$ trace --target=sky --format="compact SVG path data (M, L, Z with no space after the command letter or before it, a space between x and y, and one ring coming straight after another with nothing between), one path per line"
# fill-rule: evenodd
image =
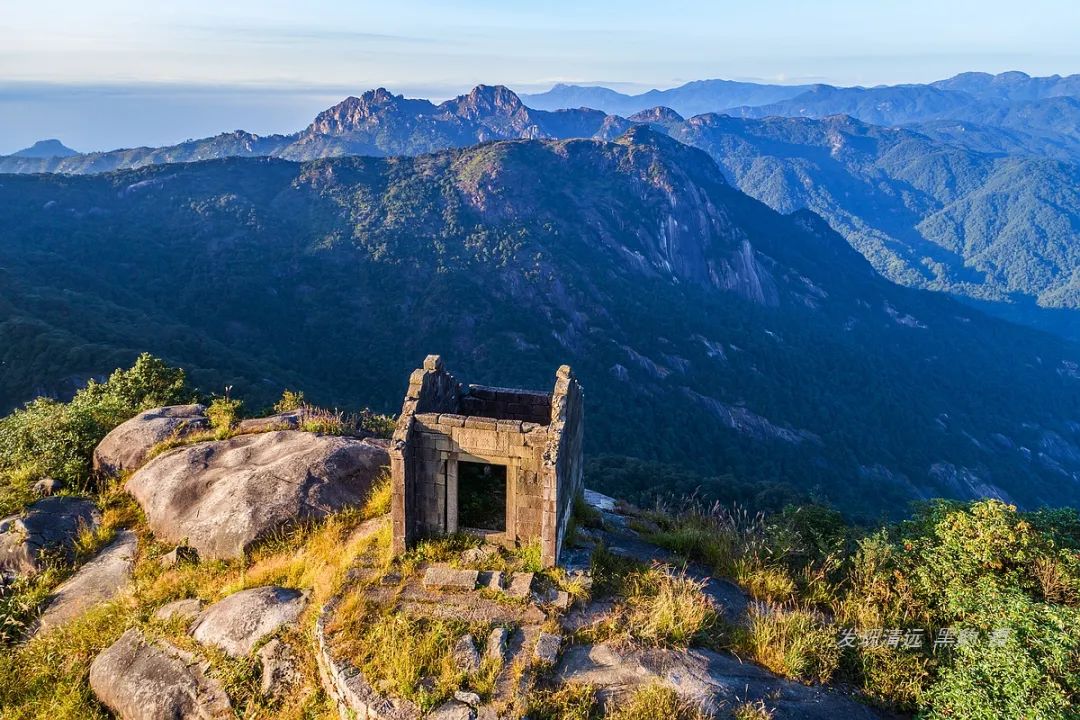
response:
M970 70L993 72L1020 70L1036 75L1080 73L1080 4L1074 0L763 0L688 2L684 0L555 1L465 0L434 2L343 0L216 0L154 0L0 1L0 155L52 136L81 151L166 144L240 128L261 134L302 130L320 109L379 85L410 96L445 99L481 83L507 85L520 92L537 92L559 82L605 85L626 92L672 87L694 79L717 78L783 83L826 82L839 85L869 85L932 81Z

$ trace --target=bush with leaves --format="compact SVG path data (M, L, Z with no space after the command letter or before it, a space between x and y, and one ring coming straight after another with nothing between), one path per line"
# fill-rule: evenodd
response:
M145 409L188 401L194 394L186 387L184 372L167 366L162 360L143 353L129 369L118 369L103 383L92 380L67 403L45 398L38 398L0 420L0 516L17 510L29 500L26 488L34 481L43 477L52 477L75 489L89 484L93 450L105 435L119 424Z
M989 500L966 504L938 501L921 508L912 520L900 524L891 534L883 531L862 540L850 567L848 589L838 604L838 621L857 628L890 627L925 628L929 638L965 630L969 641L943 643L928 648L922 653L910 652L908 661L883 664L879 652L867 647L856 650L867 690L896 706L922 710L930 718L1067 718L1080 700L1080 580L1079 532L1076 512L1023 513L999 501ZM882 693L882 684L896 687L892 696ZM910 679L920 679L922 687L913 689ZM897 672L882 674L888 666Z

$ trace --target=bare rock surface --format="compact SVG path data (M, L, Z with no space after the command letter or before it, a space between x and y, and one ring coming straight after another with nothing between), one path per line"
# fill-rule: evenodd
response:
M233 716L229 700L222 688L205 674L205 667L193 656L165 643L151 643L135 628L124 633L119 640L99 655L90 666L89 681L95 696L121 720L214 720Z
M41 630L47 630L71 620L95 605L109 600L116 596L129 582L138 546L138 540L134 532L123 530L118 533L117 537L92 560L81 567L76 574L57 587L50 597L45 610L38 621Z
M889 717L839 692L819 687L810 687L778 677L755 665L744 663L733 656L700 649L678 650L620 648L610 644L572 646L565 651L556 670L556 677L562 682L581 682L593 684L605 699L616 698L638 687L656 682L668 685L685 697L694 699L707 708L731 707L741 702L762 700L774 713L774 720L876 720Z
M218 647L234 658L249 655L261 639L273 633L281 627L295 622L306 607L308 599L301 591L272 586L267 586L240 591L214 604L198 617L191 629L190 634L201 643Z
M80 528L94 529L100 522L100 515L94 503L82 498L60 496L44 498L30 505L23 513L0 519L0 570L17 574L32 574L41 569L42 554L51 551L69 558Z
M50 477L46 477L34 483L32 489L35 495L41 497L49 497L58 493L64 486L63 482Z
M616 507L616 502L614 498L586 488L583 492L583 497L586 504L598 510L608 512L614 512Z
M157 408L145 411L119 425L106 435L94 451L93 464L95 472L106 475L116 476L123 472L137 469L147 462L147 455L154 446L167 439L209 427L209 421L205 414L206 409L203 405L194 404Z
M475 640L471 634L466 634L459 638L456 642L453 649L453 657L459 668L462 672L469 673L477 672L480 668L482 659L476 647Z
M270 416L258 418L247 418L237 423L235 430L237 434L258 433L280 430L294 430L299 428L303 420L305 414L302 409L274 414Z
M542 632L538 637L534 652L534 658L541 666L549 666L553 665L557 659L562 642L561 635Z
M261 679L260 690L265 696L276 697L281 696L291 687L301 682L303 678L299 670L299 660L288 646L279 639L275 638L264 645L257 653L261 666Z
M144 510L151 528L160 539L176 543L185 541L204 558L228 558L240 556L257 541L286 524L308 518L318 518L351 505L361 505L388 460L385 441L330 436L294 431L275 431L180 447L158 456L131 477L126 486Z
M515 598L524 599L528 599L531 595L534 577L534 574L529 572L517 572L512 575L506 590L507 595Z
M506 627L500 626L492 630L487 640L485 654L487 658L502 661L505 657L507 651L509 635L509 631Z
M427 716L429 720L473 720L475 717L475 713L472 707L467 704L455 699L446 702L436 708Z
M179 619L189 621L195 620L202 610L203 606L202 601L197 598L186 598L167 603L159 608L154 614L154 619L161 621L170 621L174 619Z

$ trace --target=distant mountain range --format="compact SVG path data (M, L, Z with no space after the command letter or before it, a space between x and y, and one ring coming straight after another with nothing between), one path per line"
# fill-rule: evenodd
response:
M380 88L348 99L319 114L307 128L295 134L260 137L239 131L165 148L142 148L101 153L0 158L1 172L101 172L146 165L232 157L267 156L299 161L350 155L415 155L495 140L540 138L613 140L634 124L647 124L683 142L706 150L739 188L783 213L806 207L821 215L886 276L903 284L951 292L974 301L992 313L1080 339L1080 165L1044 157L1033 134L951 120L928 120L945 107L973 107L985 102L1019 102L994 122L1017 124L1033 103L1067 109L1080 105L1080 98L1058 94L1077 91L1078 78L1035 78L1013 73L997 76L969 74L931 85L860 89L816 88L800 93L803 115L809 115L807 98L817 99L822 112L829 109L824 98L847 98L848 109L926 121L908 128L881 127L846 116L770 118L736 117L710 113L686 119L672 108L652 107L625 118L590 109L537 110L529 107L507 88L484 86L441 104L403 98ZM712 81L684 86L689 91L748 95L754 87L783 88ZM1063 154L1080 136L1070 130L1065 111L1045 137ZM908 98L907 102L883 100L887 95ZM1034 143L1020 152L1015 146Z
M527 106L550 110L590 107L625 116L658 106L668 107L685 117L708 113L721 113L750 118L781 117L824 117L843 114L874 125L910 126L932 137L984 152L1033 155L1068 161L1080 161L1080 75L1032 77L1018 71L999 74L967 73L934 83L870 87L837 87L829 85L776 85L713 80L691 82L673 89L626 95L598 86L558 85L548 92L521 96Z
M551 111L584 107L602 110L608 113L626 116L658 106L669 107L685 117L742 106L755 106L775 103L798 96L817 86L811 85L773 85L714 79L690 82L669 90L654 90L634 95L628 95L600 86L557 84L548 92L521 95L522 101L530 107Z
M526 387L544 387L554 366L569 361L587 389L589 453L615 452L695 467L707 473L762 484L787 483L864 514L901 513L912 498L997 496L1027 505L1071 503L1080 491L1080 349L1048 335L985 317L941 295L888 283L818 216L804 210L782 216L731 186L709 155L637 124L613 141L519 139L398 158L344 157L298 163L269 158L234 158L89 175L11 175L0 178L0 402L6 408L44 384L100 374L147 349L191 370L207 391L230 385L253 402L268 402L286 386L304 389L314 401L389 410L399 403L406 373L425 353L440 352L467 378ZM361 109L323 117L324 128L349 132L369 122ZM488 117L480 125L512 131Z
M598 110L565 110L550 112L527 108L513 92L504 87L478 86L472 92L440 104L394 95L382 88L349 98L319 114L307 129L290 135L258 136L241 130L161 148L137 148L63 156L0 156L0 173L52 172L65 173L92 173L164 163L189 162L228 157L277 157L297 161L349 155L387 156L392 155L414 155L500 139L590 137L609 139L619 136L631 123Z

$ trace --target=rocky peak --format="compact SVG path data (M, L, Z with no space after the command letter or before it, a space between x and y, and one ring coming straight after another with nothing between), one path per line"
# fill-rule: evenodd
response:
M76 151L66 146L59 139L46 139L35 142L32 146L13 153L13 157L38 158L71 157L81 154Z
M441 106L457 115L465 118L474 119L492 114L511 115L527 110L517 95L506 86L498 86L478 85L466 95L460 96L445 103Z
M684 122L684 118L678 113L669 107L661 106L657 106L631 115L628 119L633 122L642 123L659 123L657 124Z
M380 117L393 112L401 112L421 114L432 109L432 104L425 100L410 100L401 95L395 95L382 87L365 92L359 97L351 96L334 106L320 113L309 128L309 132L332 135L349 133L373 123L377 123Z

